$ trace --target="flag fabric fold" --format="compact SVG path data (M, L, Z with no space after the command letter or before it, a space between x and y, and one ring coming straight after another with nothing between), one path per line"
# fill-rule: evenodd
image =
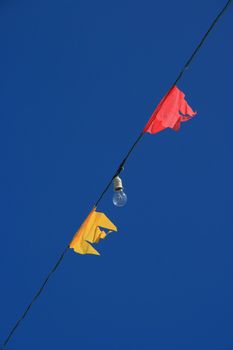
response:
M80 254L90 254L101 255L93 247L90 243L99 243L100 239L104 239L109 233L113 231L117 231L117 227L111 222L105 214L100 212L96 212L96 207L94 207L85 220L74 236L70 244L70 248L74 249L74 251ZM102 228L107 229L107 232L100 229Z
M177 86L173 86L160 102L156 109L154 111L144 129L143 132L147 132L153 134L154 134L167 128L171 128L175 130L179 130L181 122L187 121L197 114L194 112L185 99L185 95Z

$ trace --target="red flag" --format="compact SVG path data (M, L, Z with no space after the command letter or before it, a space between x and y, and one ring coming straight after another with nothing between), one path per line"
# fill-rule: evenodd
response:
M186 95L180 90L175 85L162 99L150 118L143 131L153 134L158 132L168 127L178 131L181 123L190 119L196 114L188 104L184 97Z

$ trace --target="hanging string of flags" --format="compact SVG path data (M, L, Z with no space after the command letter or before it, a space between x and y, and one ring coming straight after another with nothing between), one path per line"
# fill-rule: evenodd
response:
M167 128L171 128L175 130L179 130L181 122L187 121L197 114L195 113L184 98L184 94L177 86L173 86L163 98L151 116L151 117L143 130L143 134L146 133L155 134ZM92 247L90 243L97 243L107 235L105 232L100 230L100 227L112 230L113 231L117 231L116 226L102 213L96 212L96 207L94 207L75 235L70 244L70 248L73 248L76 253L83 254L94 254L99 255L99 253ZM115 193L113 200L114 204L118 206L123 206L126 202L126 196L123 191L122 181L117 174L113 179ZM109 234L112 231L108 231Z
M148 122L130 149L112 177L107 184L97 201L94 207L73 237L72 241L68 244L56 263L49 273L30 303L10 331L8 335L0 348L0 350L4 349L20 324L26 316L29 311L44 289L53 274L57 269L61 263L65 255L69 249L73 249L76 253L83 254L92 254L99 255L98 251L90 244L97 243L113 231L117 231L117 228L105 214L97 211L97 207L105 194L113 182L115 191L113 199L114 204L118 206L122 206L127 202L127 197L124 192L122 182L119 176L122 171L127 160L145 133L155 134L167 128L175 130L179 130L181 123L188 121L196 115L185 99L185 95L177 86L178 81L180 80L186 70L190 65L209 34L222 16L232 3L233 0L229 0L218 14L186 63L179 74L175 82L160 102L152 114Z

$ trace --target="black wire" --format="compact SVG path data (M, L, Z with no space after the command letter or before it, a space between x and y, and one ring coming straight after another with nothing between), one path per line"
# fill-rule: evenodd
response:
M170 91L178 82L182 77L187 68L189 67L193 60L196 55L205 41L207 37L226 10L233 0L228 0L228 1L224 7L219 13L214 20L196 48L192 54L183 67L181 71L173 84L169 90ZM123 169L124 166L127 160L134 149L135 147L141 139L144 134L144 132L142 132L138 137L130 149L118 168L118 169L111 179L110 179L105 188L99 197L95 205L97 207L104 195L107 191L111 185L112 182L115 176L119 175Z
M119 175L124 168L124 166L127 160L134 149L141 139L144 134L144 132L142 132L138 137L134 143L131 147L130 149L121 163L117 169L117 170L107 184L107 185L101 194L97 201L95 205L96 208L97 206L111 185L114 178Z
M0 350L3 350L16 330L24 319L34 303L40 295L44 289L53 273L54 273L62 261L70 246L68 245L53 268L49 273L38 291L22 315L15 324L9 333L7 337L1 347ZM176 85L183 75L185 71L190 65L211 31L227 9L233 0L228 0L226 4L216 17L196 48L182 69L174 83L170 89L175 85ZM95 206L97 206L109 188L115 176L119 175L123 169L126 162L133 151L143 136L145 132L141 132L140 134L129 150L125 157L117 169L117 170L107 184L107 185L99 197L97 201Z
M232 2L233 0L228 0L228 2L226 4L216 17L205 34L204 35L196 48L190 57L187 61L179 74L172 87L176 85L183 75L186 70L189 66L200 49L204 43L207 37L210 33L219 20L223 15Z
M18 327L23 320L26 316L29 311L44 289L52 275L56 270L62 261L69 248L69 246L68 245L61 255L59 259L55 265L49 273L42 284L40 288L33 298L32 300L23 313L21 317L20 317L12 328L4 342L1 347L0 350L3 350Z

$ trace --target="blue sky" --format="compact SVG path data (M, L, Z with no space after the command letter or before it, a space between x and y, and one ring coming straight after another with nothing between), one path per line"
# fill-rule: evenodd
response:
M0 311L0 343L27 305L54 263L96 201L102 189L145 124L159 101L176 78L182 66L225 1L221 0L171 1L145 1L120 0L116 2L104 0L96 1L53 0L29 1L3 0L0 5L0 60L1 170L0 174L1 234L0 273L1 278ZM98 246L101 256L81 256L69 251L62 265L9 344L8 349L94 349L225 350L233 348L233 253L233 227L232 96L232 28L233 8L231 7L215 29L179 85L193 109L198 111L198 116L183 125L179 133L167 130L156 135L145 135L127 164L122 176L129 203L123 209L112 206L112 189L107 193L98 209L103 210L118 227L119 232L111 235Z

